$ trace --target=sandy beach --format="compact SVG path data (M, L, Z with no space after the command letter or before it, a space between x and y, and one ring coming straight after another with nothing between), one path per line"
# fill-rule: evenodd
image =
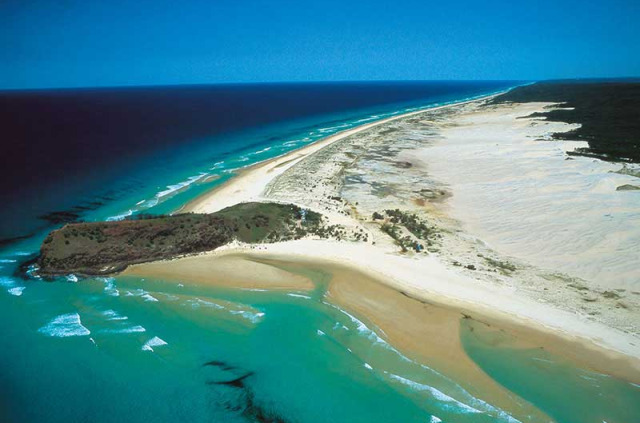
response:
M637 383L640 379L640 320L637 315L639 302L635 288L613 291L618 287L582 278L570 268L557 268L502 247L498 241L484 242L481 231L474 228L474 211L469 202L455 208L459 189L442 171L453 152L441 153L436 146L456 143L475 144L486 151L489 135L478 137L478 128L485 122L484 131L512 149L522 140L543 140L551 132L568 131L575 126L524 118L532 113L554 105L547 102L490 106L482 99L397 116L349 130L280 157L241 170L236 177L184 207L181 211L210 213L240 202L273 201L293 203L323 213L331 223L345 228L343 239L309 239L251 246L235 244L199 256L132 266L124 274L149 275L200 283L252 279L240 287L268 289L309 289L312 283L265 263L271 260L329 266L338 270L327 295L330 301L369 320L386 334L388 341L418 358L427 356L445 368L458 360L455 355L424 349L416 339L447 332L444 328L458 327L462 315L509 330L528 347L543 347L581 366ZM413 213L430 223L436 235L423 252L404 252L371 216L375 212L396 208ZM490 393L493 400L500 402L500 389L477 375L471 378ZM628 269L633 253L621 258L620 269ZM535 156L523 152L530 160L545 159L546 150ZM563 152L572 147L571 143L551 145ZM250 263L234 277L238 262ZM472 366L459 365L458 370L473 374ZM429 304L437 305L438 311L429 311ZM432 150L441 168L429 156ZM625 182L621 174L614 184ZM438 324L422 324L434 318ZM590 255L591 262L598 259L597 255ZM625 283L634 284L626 275ZM508 155L503 148L495 150Z

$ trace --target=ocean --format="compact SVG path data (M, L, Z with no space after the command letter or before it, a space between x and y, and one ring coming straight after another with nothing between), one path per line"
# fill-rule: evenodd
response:
M259 84L65 90L0 92L0 123L3 129L3 153L0 157L0 200L5 205L0 212L0 242L32 234L48 225L76 219L100 219L108 210L126 212L145 199L145 210L157 206L154 195L162 202L195 182L202 182L205 177L225 177L229 170L286 152L349 127L415 108L438 104L497 91L513 85L509 82L457 82L391 83L371 83Z
M485 95L514 86L518 82L496 81L488 82L429 82L237 85L0 92L0 120L5 138L0 166L2 176L0 222L0 421L17 422L203 421L226 422L514 422L514 417L464 390L463 383L411 359L384 340L382 334L368 322L323 300L322 280L313 293L243 291L124 276L83 279L70 275L49 283L37 278L29 265L48 231L70 221L116 219L139 213L166 214L234 175L233 170L279 155L354 126L406 112ZM463 330L464 351L490 376L558 422L624 422L639 414L640 387L578 369L533 351L514 351L492 345L492 337ZM539 359L550 361L546 371ZM548 380L558 388L548 391ZM567 402L557 399L567 393Z

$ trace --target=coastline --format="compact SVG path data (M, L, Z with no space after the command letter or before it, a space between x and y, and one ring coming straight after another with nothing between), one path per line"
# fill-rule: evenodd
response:
M378 250L373 246L366 247L349 243L322 240L305 239L258 246L236 244L198 255L170 260L132 265L123 272L123 276L153 277L168 280L227 287L233 284L212 276L220 268L225 270L228 258L244 263L236 272L253 281L238 288L243 289L255 289L304 291L310 289L309 283L303 283L291 274L278 273L280 277L290 278L291 283L271 279L251 270L256 262L272 268L268 262L283 262L291 264L342 269L358 275L365 285L369 281L403 296L411 302L425 302L519 334L533 345L541 346L591 370L612 375L636 384L640 384L640 364L635 346L630 344L627 336L603 325L583 321L570 313L527 300L506 289L498 290L477 284L461 275L451 272L434 258L430 258L428 267L416 260L406 261L404 257ZM355 295L343 296L336 292L331 299L348 311L362 314L377 325L384 318L379 309L363 309L354 304ZM416 352L412 345L416 338L406 334L394 337L391 343L406 347L409 354ZM195 270L192 266L195 262L198 266Z
M375 127L394 121L421 114L481 101L487 101L503 93L501 92L469 100L423 109L386 118L355 127L335 134L284 154L237 170L232 178L197 197L178 209L175 213L191 212L196 213L211 213L240 202L248 201L247 198L262 198L262 194L269 182L305 158L332 144L351 136Z
M502 390L476 373L479 368L447 360L446 354L424 349L416 340L423 336L446 336L465 318L515 335L517 348L541 348L579 367L636 384L640 383L640 342L635 334L610 324L619 314L606 315L597 321L584 307L583 298L558 282L564 282L564 276L546 280L550 274L513 259L515 271L483 266L488 257L498 264L502 259L477 239L462 230L459 222L449 216L448 201L451 193L423 176L426 168L415 155L419 143L412 139L392 144L402 144L391 158L380 159L376 147L387 153L384 137L393 130L402 133L403 125L408 126L414 136L416 124L426 124L425 134L432 134L434 126L455 128L457 124L452 119L466 113L474 113L486 103L487 97L396 116L345 131L284 155L240 170L235 177L187 204L180 211L210 213L240 202L255 201L288 202L322 213L331 223L367 233L367 241L303 239L272 244L245 245L236 243L208 253L166 261L131 266L123 275L149 276L202 284L220 284L220 278L212 278L221 262L231 257L247 264L236 271L252 280L244 289L309 291L309 283L296 286L281 282L293 275L278 274L278 283L261 276L259 271L250 271L250 267L271 266L276 262L289 266L324 267L358 276L353 284L333 283L328 290L328 301L365 319L384 333L385 340L418 361L423 360L459 375L476 374L468 389L479 389L492 401L520 416ZM398 204L425 215L441 229L442 238L425 254L399 252L397 246L370 217L371 213ZM401 177L392 184L393 195L365 196L358 184L343 184L344 179L355 173L361 180L368 170L375 180L388 176L393 168ZM417 324L407 317L418 315L428 304L440 310L443 326ZM546 103L536 103L520 109L516 106L505 109L514 118L551 105ZM426 197L416 197L415 191L407 190L408 179L429 187ZM385 313L391 300L402 305L404 313ZM548 299L549 291L557 288L559 293L555 302ZM570 125L554 124L553 130L570 130ZM455 355L464 356L460 346L455 344ZM453 260L462 258L473 268ZM366 163L362 167L352 166L358 160ZM598 310L612 306L600 303ZM429 154L428 147L421 154Z
M456 381L461 390L462 399L466 395L490 406L481 412L493 415L503 413L520 421L552 421L547 412L523 397L515 396L508 386L504 386L473 357L465 344L465 337L477 336L488 348L524 354L534 360L541 355L572 374L610 377L620 386L640 383L640 368L638 360L621 353L597 346L591 338L577 335L581 328L575 327L573 331L560 332L555 328L541 325L537 314L531 319L504 312L497 300L495 307L479 306L476 294L468 301L407 286L403 280L393 280L362 262L344 261L342 256L351 252L340 247L340 242L301 240L257 247L237 245L197 256L161 262L136 265L124 272L125 276L148 277L203 287L212 285L231 288L226 281L220 284L211 275L217 273L220 264L232 258L238 266L235 273L252 281L250 286L240 286L239 290L278 291L310 301L320 302L362 322L360 329L377 337L408 359ZM276 269L284 280L296 281L302 276L316 285L312 291L300 287L282 291L280 287L250 270L257 262L261 269ZM543 308L537 312L546 313L548 320L572 318L568 315ZM195 261L199 262L199 271L194 273L190 266ZM498 299L517 299L486 292ZM457 285L456 289L463 290L470 287ZM582 379L586 387L590 379ZM442 281L441 289L448 284ZM366 354L361 359L368 361Z

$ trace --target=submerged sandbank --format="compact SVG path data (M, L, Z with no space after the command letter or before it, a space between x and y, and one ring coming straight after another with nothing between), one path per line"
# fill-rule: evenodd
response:
M421 320L412 313L429 304L455 312L459 317L470 316L476 320L508 330L519 338L544 347L583 366L636 383L640 382L640 361L633 353L635 347L625 348L626 337L614 338L610 329L591 322L581 322L579 318L545 305L526 301L510 293L472 284L462 278L450 274L434 260L429 268L402 265L404 258L396 255L377 254L373 248L358 251L358 245L319 240L300 240L262 246L257 248L246 246L231 246L215 252L167 261L147 263L132 266L122 274L163 279L185 283L208 284L242 289L311 290L316 286L312 278L304 274L304 269L321 269L332 275L332 287L328 288L329 297L344 303L345 308L361 312L368 319L384 329L386 325L395 326L399 333L397 338L390 339L391 343L418 350L409 338L402 336L403 327L421 331ZM378 301L390 301L389 314L376 307L368 308L364 299L370 295ZM394 300L402 303L404 307L393 307ZM382 264L376 267L368 261Z
M614 376L624 387L624 381L640 383L640 369L637 362L627 356L595 347L590 341L562 335L531 323L509 318L499 312L474 308L462 308L441 298L415 296L413 292L394 289L386 280L356 267L322 259L315 259L265 251L240 251L231 249L219 253L180 259L169 262L152 263L134 266L136 272L126 272L139 276L175 280L185 283L212 284L228 287L233 286L225 279L211 276L226 273L231 265L231 274L236 278L258 276L250 287L261 289L282 288L286 280L290 281L289 291L313 290L316 294L314 300L328 303L338 307L363 322L379 336L410 359L423 364L456 381L465 391L522 421L550 421L547 415L523 398L516 395L497 382L469 356L463 344L464 337L477 330L481 341L494 348L508 348L524 353L531 351L533 357L541 352L549 359L577 372L592 372ZM277 281L261 277L267 274L279 275ZM492 333L498 334L495 344L491 346ZM196 270L179 271L197 264Z

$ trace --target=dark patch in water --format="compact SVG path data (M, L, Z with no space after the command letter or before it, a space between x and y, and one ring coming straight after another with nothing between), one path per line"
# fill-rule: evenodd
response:
M55 211L38 216L39 219L44 220L54 225L75 222L80 218L80 213L73 211L70 210L66 211Z
M247 394L246 407L242 415L254 421L261 423L286 423L286 420L281 417L268 412L262 407L255 403L254 394L249 390Z
M253 372L249 372L247 373L234 379L225 381L212 381L206 382L209 384L224 385L233 387L238 388L245 388L244 380L254 374Z
M26 257L24 261L19 262L18 267L14 270L13 276L19 278L23 280L27 280L32 279L27 272L30 270L30 267L37 264L40 256L36 253Z
M210 361L203 364L203 367L210 366L218 367L222 370L225 371L229 371L237 369L235 366L229 365L226 363L222 361L216 360L212 360L214 361Z
M251 388L245 381L256 373L252 371L247 371L246 373L230 380L220 381L207 381L205 384L210 385L224 386L232 388L240 393L237 402L229 401L224 401L223 406L228 410L234 412L239 413L250 421L261 423L288 423L285 419L275 414L256 402L255 398L255 394ZM217 367L225 371L232 370L237 368L219 360L212 360L203 364L202 367Z
M0 247L3 247L14 243L20 241L27 239L33 236L35 234L33 233L30 234L17 236L9 238L0 239Z
M226 366L226 363L222 361L214 360L213 360L203 364L203 368L205 366L214 366L219 367Z

